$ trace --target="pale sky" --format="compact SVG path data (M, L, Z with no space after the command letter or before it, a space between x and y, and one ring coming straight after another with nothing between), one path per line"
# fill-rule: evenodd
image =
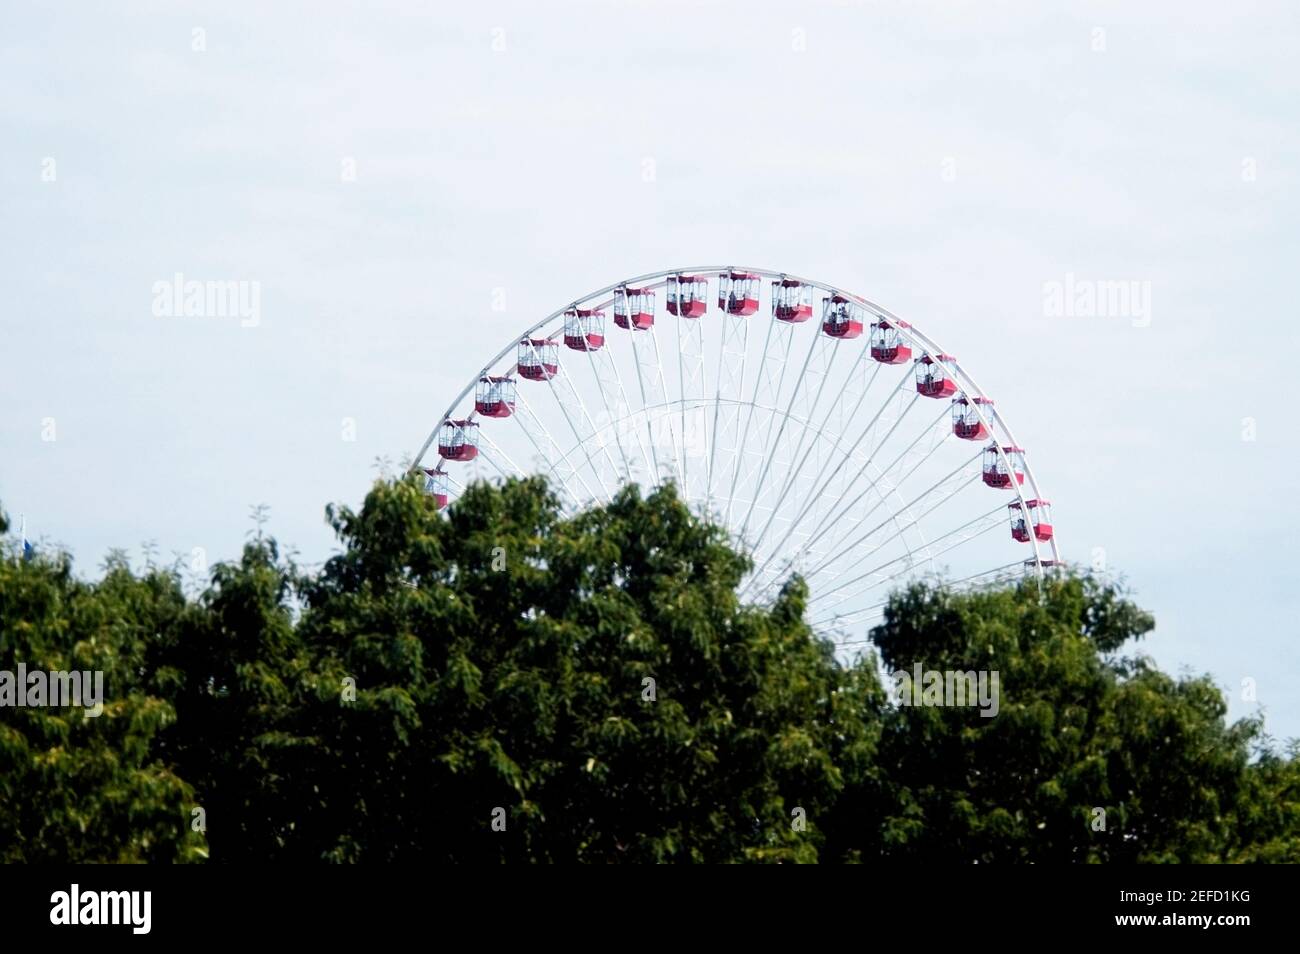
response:
M998 399L1050 493L1066 558L1123 573L1159 624L1144 648L1170 671L1210 672L1228 692L1234 717L1264 708L1274 736L1300 736L1300 589L1292 554L1300 445L1287 401L1297 325L1300 188L1300 10L1290 3L366 3L8 3L0 11L0 277L6 290L0 387L0 504L38 540L65 544L91 575L111 546L236 557L256 502L271 506L270 530L313 561L334 547L322 511L328 501L360 502L380 457L414 452L449 400L515 334L555 308L623 277L695 262L738 262L812 276L866 295L944 342ZM259 283L259 321L157 317L153 286L174 277ZM1150 283L1150 320L1048 315L1043 285L1073 279ZM1240 698L1244 678L1257 680L1257 703Z

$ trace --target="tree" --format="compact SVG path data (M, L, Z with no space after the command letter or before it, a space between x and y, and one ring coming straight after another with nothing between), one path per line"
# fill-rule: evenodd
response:
M965 593L919 584L892 595L871 651L846 661L805 623L806 584L793 577L770 606L743 605L735 594L751 564L665 486L648 494L625 487L608 504L567 515L542 479L473 485L443 514L411 479L378 481L360 509L326 508L342 548L318 573L303 573L270 536L257 532L236 562L216 565L204 592L187 599L177 568L133 571L119 554L96 582L77 580L65 555L0 559L0 668L101 669L107 678L104 717L51 706L0 709L0 859L101 861L742 862L921 860L1038 862L1293 861L1300 859L1300 775L1295 750L1277 752L1254 719L1228 725L1222 697L1207 678L1170 678L1132 649L1155 623L1116 586L1085 576ZM893 670L998 673L997 715L970 705L902 706L889 700Z
M642 498L634 487L622 490L609 506L566 519L541 480L473 486L443 520L410 482L376 486L359 514L340 509L332 518L346 549L308 589L302 630L333 672L356 679L357 701L315 700L329 764L348 768L309 776L326 806L299 848L309 857L450 860L636 861L813 860L819 839L815 819L827 810L844 781L837 760L868 758L873 736L858 711L871 697L857 685L862 675L836 666L830 647L812 639L802 619L805 588L793 582L770 610L741 606L734 592L749 563L729 548L721 532L696 520L670 488ZM798 832L796 808L810 821Z
M1224 860L1240 863L1300 863L1300 743L1292 740L1281 753L1273 746L1263 743L1258 746L1257 761L1246 776L1247 790L1234 820L1229 850Z
M888 670L997 671L1001 701L995 718L968 707L899 707L887 714L879 752L879 778L845 797L837 810L881 821L859 834L873 857L988 862L1127 862L1206 861L1223 858L1237 811L1248 810L1249 749L1260 728L1256 720L1225 724L1226 703L1208 677L1176 680L1158 671L1147 658L1117 656L1118 649L1154 628L1154 620L1125 599L1117 587L1089 578L1071 577L1050 583L1042 594L1034 584L961 595L919 585L895 596L873 637Z
M101 581L92 585L75 580L66 556L40 556L29 561L15 555L0 560L0 671L16 675L21 664L30 670L103 672L103 712L90 718L86 708L8 705L0 710L0 862L160 862L201 860L205 851L201 836L189 827L194 790L169 764L161 739L176 717L174 707L154 690L168 675L143 670L152 643L184 610L184 598L174 578L158 571L138 578L120 561L111 560Z

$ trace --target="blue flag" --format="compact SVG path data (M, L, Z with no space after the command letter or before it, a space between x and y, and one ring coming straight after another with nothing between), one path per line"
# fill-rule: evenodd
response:
M21 528L20 535L21 535L23 559L26 561L31 559L35 549L26 537L26 532L25 515L21 521Z

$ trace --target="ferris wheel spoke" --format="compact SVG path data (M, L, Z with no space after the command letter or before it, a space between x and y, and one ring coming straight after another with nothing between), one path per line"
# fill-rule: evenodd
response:
M903 380L888 394L879 410L874 414L857 438L847 454L815 490L810 494L792 524L796 525L802 520L804 515L825 492L856 452L863 440L874 434L874 430L893 401L902 395ZM892 428L879 443L872 439L870 446L873 448L866 458L858 472L849 483L850 487L861 478L873 458L876 448L884 443L892 432ZM903 417L916 400L915 395L909 404L897 417L894 427L901 423ZM790 535L788 531L786 536L778 543L778 547L788 541Z
M722 317L713 423L713 439L709 446L705 503L706 512L711 512L717 452L725 429L731 429L733 441L731 451L734 459L740 448L739 433L739 421L740 411L738 405L728 403L726 415L722 416L724 388L739 400L744 390L745 366L749 321L748 317L725 313ZM734 346L739 339L739 350Z
M878 616L883 617L885 608L889 605L889 601L885 600L871 604L870 606L840 614L832 614L818 620L823 625L843 625L853 623L860 623ZM836 640L836 646L843 647L858 644L864 644L872 640L868 637L857 639Z
M950 530L929 542L924 547L926 554L923 561L933 561L937 555L933 550L933 546L938 542L952 534L960 532L976 522L992 519L993 515L1000 515L1001 511L1001 507L996 507L985 513L979 516L954 530ZM906 533L913 526L919 522L922 517L915 517L911 520L909 525L902 526L892 534L885 538L875 545L854 555L854 560L865 560L871 556L877 554L887 546L902 533ZM962 486L957 486L957 490L954 490L938 503L931 509L937 509L962 490ZM846 550L845 555L863 545L870 536L862 539ZM897 522L896 517L891 517L891 519L883 521L878 527L878 529L888 525L892 523L897 526ZM835 592L839 587L824 591L823 595L828 595ZM839 583L839 578L835 581Z
M668 390L665 380L662 354L659 344L656 324L649 329L654 346L654 356L655 368L658 379L659 393L665 401L668 400ZM672 449L673 462L677 472L677 479L685 494L685 473L682 453L680 447L677 434L670 417L667 423Z
M693 450L700 449L707 468L707 450L709 438L707 428L708 418L701 414L692 413L688 426L687 408L688 400L698 395L702 401L706 391L703 333L703 319L690 319L679 316L677 320L679 394L682 399L681 416L682 466L683 484L682 491L684 499L690 499L689 470L689 459ZM702 442L697 442L692 438L702 429Z
M945 588L951 591L970 591L987 586L998 585L1002 583L1014 581L1018 578L1023 579L1027 566L1031 561L1018 560L1006 565L989 570L983 570L962 579L945 583Z
M836 433L845 435L850 433L850 422L858 421L858 416L884 365L875 364L870 376L866 376L866 381L857 392L857 400L854 400L852 409L848 409L848 399L853 397L858 366L867 352L862 351L840 387L840 396L828 411L818 429L818 436L826 431L832 416L839 410L839 425L836 429ZM789 533L781 540L781 546L791 537L807 512L811 512L815 516L823 507L827 496L811 487L807 499L811 500L811 510L802 508L790 523ZM823 442L815 441L813 445L814 466L813 471L814 486L819 474L827 473L828 461L822 458ZM858 450L858 445L870 430L873 420L863 432L843 460L841 459L831 480ZM797 466L802 469L807 462L806 456L801 456ZM788 489L781 491L781 496L785 496L794 483L791 479L788 483ZM762 536L754 547L756 551L762 540ZM802 500L804 495L798 495L796 500ZM832 499L831 507L836 506Z
M651 381L652 388L658 380L658 393L660 400L668 401L668 385L663 373L663 355L659 348L659 324L650 325L650 340L654 345L654 377ZM685 473L682 469L681 454L677 440L677 430L671 417L663 420L667 425L669 447L672 455L671 470L676 472L677 484L684 486L686 481ZM654 430L650 430L650 440L659 443L659 434L655 434ZM663 473L655 474L655 480L663 480ZM658 454L654 457L658 461Z
M799 439L792 458L795 466L786 476L775 496L775 503L767 519L753 543L751 552L758 553L763 540L780 510L779 502L784 500L802 472L808 457L804 452L805 444L811 432L809 428L800 428ZM841 349L831 346L829 350L830 357L825 363L820 376L820 383L810 408L815 411L820 404L835 359ZM866 353L865 349L861 349L849 370L847 377L851 378ZM827 410L818 431L823 428L836 408L837 399Z
M678 351L678 384L679 394L682 398L681 407L681 426L682 450L679 459L679 464L681 471L681 493L684 500L689 500L688 471L688 463L686 459L686 412L685 408L687 393L686 387L685 350L683 343L683 325L686 319L679 317L676 322L676 332Z
M579 410L590 431L585 443L589 444L596 435L598 430L587 408L585 403L566 366L561 365L559 377L564 380L575 400ZM620 473L618 467L609 452L608 445L603 441L599 441L598 445L611 469L614 474ZM600 473L589 454L587 459L598 481Z
M624 409L632 409L632 403L628 398L628 391L623 382L623 371L608 350L603 354L607 365L614 370L615 381L619 382L620 415L624 414ZM646 466L646 476L651 478L656 471L655 465L650 459L651 454L642 438L641 430L634 430L627 435L637 442L637 450L641 452L641 459ZM636 331L629 331L629 334L636 334Z
M583 435L579 432L573 421L563 400L554 384L554 375L546 375L545 380L548 387L547 391L551 396L576 439L583 447L585 457L594 477L599 481L599 470L596 466L584 441ZM535 346L530 339L529 347L534 359L538 364L542 364L542 358ZM602 487L606 502L610 499L607 491ZM600 494L594 494L593 499L599 498ZM584 487L588 486L583 480Z
M484 454L481 448L479 453L474 460L475 464L485 460L489 463L504 477L508 479L514 476L507 470L502 465L497 459L495 454ZM514 467L513 463L490 442L485 435L480 435L480 440L486 440L501 457L512 467ZM523 476L523 472L516 467L516 475Z
M920 523L928 516L939 509L969 485L969 480L956 483L949 492L918 516L912 516L911 507L919 503L923 498L919 498L904 509L908 519L906 523L899 523L899 513L894 513L890 519L884 521L873 531L850 546L841 550L832 558L827 560L825 566L833 566L836 560L840 560L852 553L875 533L893 522L895 528L894 533L882 539L874 546L864 552L853 554L854 560L864 560L888 546L893 540L902 538L910 530L919 530ZM935 541L929 541L921 548L927 553L926 560L934 559L929 549ZM985 519L1001 512L1002 507L997 507L976 520ZM831 582L836 582L843 572L831 575ZM910 547L906 547L910 555L913 552Z
M605 349L603 353L607 376L612 372L613 380L617 382L617 386L619 397L619 417L622 418L631 407L619 365L614 359L611 349ZM647 476L652 478L656 473L656 469L651 460L651 456L644 443L641 433L638 429L633 429L629 436L635 440L637 448L645 465ZM629 468L629 480L632 480L632 472ZM637 332L629 330L629 334L634 336ZM621 432L621 428L616 427L616 432ZM633 342L635 346L635 336Z
M842 616L831 616L817 621L817 627L833 631L837 628L852 623L859 625L866 623L873 623L884 618L884 609L878 609L868 613L849 613ZM869 637L854 639L831 639L837 649L842 650L855 646L863 645L872 641Z
M767 357L774 330L778 323L773 320L769 322L764 344L755 375L755 383L745 418L745 422L732 463L732 474L726 507L723 516L724 523L729 526L736 490L742 481L741 472L747 453L748 437L757 403L759 389L768 367ZM792 338L787 336L786 345L787 356ZM746 367L749 358L746 354Z
M465 485L458 481L449 473L445 473L445 475L449 485L459 493L464 493Z
M891 521L887 519L882 523L877 525L867 532L855 538L853 542L845 545L843 536L834 546L838 549L833 550L834 556L825 558L813 569L808 572L810 576L820 571L835 558L850 552L882 527ZM902 506L898 510L907 510L924 500L932 493L948 485L968 468L972 461L968 460L933 484L910 502ZM882 504L878 502L863 518L874 512ZM970 476L966 481L962 481L958 489L975 478ZM978 460L978 454L971 460ZM850 527L849 534L854 531Z
M745 537L754 509L762 495L762 489L789 419L790 413L798 397L803 384L809 363L819 344L820 335L814 335L804 362L794 385L775 437L770 444L764 443L763 467L757 482L753 489L750 505L738 534L739 541L748 548ZM782 382L779 386L774 399L779 395L784 379L785 369L783 365Z
M635 331L630 331L633 349L633 360L643 407L650 407L650 396L647 389L642 367L643 363L637 343L638 336ZM661 476L658 452L653 431L647 419L646 426L646 434L653 461L653 467L650 477L651 482L657 481ZM665 399L667 395L660 395L661 399Z
M778 495L778 499L785 499L799 477L808 461L808 455L803 454L803 437L795 454L796 468L787 478ZM807 506L800 507L796 517L790 521L786 534L776 546L781 546L790 539L805 514L809 512L816 513L822 499L821 494L812 494L809 498L811 509ZM868 382L857 398L849 418L855 416L869 393L882 365L876 364ZM823 432L838 407L841 411L841 419L843 419L843 403L837 400L827 411L818 429L818 433ZM864 349L849 370L845 383L840 390L840 394L844 393L866 354ZM758 552L777 511L775 509L754 543L754 553ZM813 445L814 452L820 448L820 444L814 440ZM823 467L819 466L814 469L814 475L822 471ZM839 431L844 432L842 426ZM815 476L813 482L817 482ZM764 561L765 567L768 561ZM818 464L822 463L819 459Z
M778 550L788 542L797 527L856 452L862 441L873 435L884 414L894 400L902 395L901 383L885 397L885 401L860 434L850 449L820 486L809 495L781 539L770 551L767 557L754 573L754 578L766 568L776 556ZM871 439L869 452L847 486L853 486L862 481L875 456L901 424L907 413L915 404L919 396L915 394L900 413L882 439ZM788 560L787 566L794 565L807 549L806 544ZM823 518L814 529L815 534L826 525L827 518ZM841 512L847 513L863 494ZM872 482L866 482L869 490Z
M852 395L854 377L867 353L865 350L858 352L858 357L854 361L836 393L836 399L827 410L815 432L803 431L800 436L800 445L794 451L794 460L796 460L796 469L788 475L776 497L783 499L789 494L809 461L809 455L803 454L803 441L812 433L819 437L825 432L833 414L839 408L841 420L840 433L844 433L844 409L848 402L847 398ZM866 386L861 390L849 416L850 421L862 406L871 390L871 386L880 372L881 365L877 364L867 380ZM769 519L754 542L754 552L763 545L763 540L773 522ZM822 444L814 439L813 444L814 452L818 451ZM814 474L819 472L821 468L814 468Z
M993 511L979 516L935 539L931 545L956 536L954 541L931 555L931 559L965 544L1000 525L1001 520L993 517L999 512L997 507ZM821 594L823 604L838 592L860 581L876 577L885 569L901 561L906 560L907 556L899 556L877 566L872 569ZM909 565L892 575L874 581L870 586L838 599L828 605L839 605L857 595L903 576L913 568Z
M945 443L946 433L923 454L906 474L896 480L890 476L892 469L907 459L907 455L928 435L934 431L935 427L946 415L946 411L941 413L940 418L921 432L912 442L885 467L877 469L876 477L851 502L836 513L833 505L813 531L807 545L814 545L824 534L840 524L852 509L870 491L882 483L892 492L897 483L905 482ZM868 518L887 498L888 494L878 494L879 500L867 512L858 517L855 523Z
M896 480L889 475L891 468L906 456L906 451L883 469L877 468L868 487L878 498L865 512L851 517L853 510L866 494L861 494L842 510L839 517L831 519L834 503L823 519L795 554L794 561L806 554L818 561L818 568L829 566L852 550L854 545L842 551L837 549L847 535L864 522L882 506L887 506L891 497L898 495L898 485L925 462L925 457L906 475ZM924 535L918 526L918 521L900 522L905 517L910 518L912 504L904 504L896 509L890 508L890 515L876 529L882 529L892 522L896 533L891 539L899 539L911 555L912 548L906 537L906 530L915 529L924 544ZM829 544L824 552L818 552L817 544L825 533L842 525L843 532L836 543ZM793 559L781 572L789 572ZM831 580L842 574L832 572ZM810 570L807 574L811 577L816 570Z
M1002 520L983 517L971 521L963 527L945 534L943 538L952 537L958 538L932 555L938 556L952 551L1000 526ZM898 557L843 585L848 586L868 577L877 578L867 586L832 602L830 606L841 605L854 597L905 577L914 568L910 565L885 577L880 577L880 571L905 559L905 557Z
M748 466L738 482L741 487L748 485L750 508L747 513L751 513L757 498L757 476L770 459L768 449L772 439L774 419L779 413L775 408L784 389L784 382L790 363L790 354L794 342L795 328L785 328L785 346L783 351L766 359L760 370L761 378L755 382L756 392L766 384L766 392L772 403L767 413L767 429L761 429L753 453L746 453L746 458L753 458L753 464ZM744 547L743 533L737 533L737 544ZM774 367L779 363L779 373L774 374Z
M550 470L559 479L572 500L575 507L581 507L583 498L574 492L566 477L557 468L560 457L560 446L545 424L537 415L520 391L516 396L517 408L523 411L523 415L516 413L514 419L537 450L541 460L557 462ZM544 449L525 423L525 414L546 441L548 448ZM581 482L587 494L587 499L595 499L595 495L587 484L581 474L575 470L571 473Z
M654 443L650 442L649 451L646 446L648 434L642 434L641 429L636 428L628 429L621 425L615 427L615 433L623 433L636 444L646 468L646 476L653 480L660 470L654 458ZM632 410L632 403L628 397L628 391L623 382L623 371L608 349L604 354L604 365L614 373L614 379L619 385L619 421L624 421ZM633 355L636 350L636 331L628 329L628 334L632 336L633 364L637 369L638 382L640 382L640 366ZM641 404L645 406L645 389L641 388ZM629 470L629 481L633 475Z
M510 466L520 478L525 478L526 474L496 443L492 441L489 435L480 428L480 441L485 442L492 450L492 455L483 455L480 449L480 456L487 456L496 467L507 477L511 476L504 471L496 462L494 458L498 456Z
M967 584L984 579L994 580L1006 578L1010 571L1023 570L1023 561L1014 561L999 567L979 572L957 580L945 582L945 589L951 592L960 590ZM836 623L859 622L872 616L883 616L883 611L890 603L889 598L860 609L826 618L825 622L832 620ZM840 640L835 643L839 646L847 646L867 643L872 641L869 636L855 639Z
M588 364L600 392L606 418L611 422L614 418L614 414L606 387L606 382L601 372L601 366L597 364L595 354L602 353L608 358L609 352L606 348L598 352L588 349L586 353L589 360ZM622 479L631 480L631 465L624 449L619 431L615 427L613 435L619 455L623 463L621 474ZM605 428L601 428L597 434L601 435L605 434ZM606 446L605 440L599 439L601 446Z

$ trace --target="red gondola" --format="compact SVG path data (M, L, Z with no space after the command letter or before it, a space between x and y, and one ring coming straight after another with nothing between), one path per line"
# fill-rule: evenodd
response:
M558 374L558 346L556 342L546 339L522 339L518 347L517 368L519 376L531 380L548 380Z
M863 331L866 312L862 306L842 296L836 295L823 300L823 330L827 335L835 338L850 339L858 337Z
M596 351L604 344L604 312L599 310L577 309L569 309L564 316L564 342L567 347L580 351Z
M455 461L469 461L474 459L478 452L478 423L468 420L444 422L439 438L439 455L445 459Z
M991 419L993 400L983 397L969 398L962 396L954 399L952 405L953 435L966 440L981 440L988 437L990 433L987 424L980 419L981 408L986 418Z
M1019 500L1008 505L1012 536L1017 541L1027 543L1031 541L1031 528L1033 537L1042 542L1050 541L1053 534L1050 511L1050 502L1043 500L1028 500L1023 509ZM1028 509L1028 520L1026 520L1025 507Z
M924 355L914 362L917 392L923 396L939 399L952 396L958 389L950 364L955 360L951 355L940 354L935 356Z
M779 320L792 323L800 323L808 320L812 315L812 286L805 284L793 279L785 279L772 281L772 316Z
M449 500L449 486L446 474L439 470L424 469L423 472L427 475L424 488L426 493L430 494L434 499L438 509L445 508Z
M991 444L984 449L982 469L984 484L996 489L1009 489L1016 485L1022 484L1024 480L1024 454L1023 449L1016 447L1001 448L1006 458L1005 463L997 445Z
M652 289L621 287L615 290L614 305L614 321L617 326L625 329L644 330L649 329L654 323L655 293Z
M666 294L668 311L672 314L686 318L699 318L707 312L708 292L707 278L702 276L674 275L668 277Z
M506 376L496 377L486 376L480 378L476 390L475 408L478 413L484 416L494 418L507 418L514 412L516 400L516 383L513 378Z
M759 294L761 278L759 275L733 271L719 274L718 299L718 307L729 314L737 316L748 316L756 313L759 307Z
M911 359L912 350L899 329L910 327L907 323L901 321L892 323L883 319L871 325L870 344L871 357L878 362L888 364L901 364Z

